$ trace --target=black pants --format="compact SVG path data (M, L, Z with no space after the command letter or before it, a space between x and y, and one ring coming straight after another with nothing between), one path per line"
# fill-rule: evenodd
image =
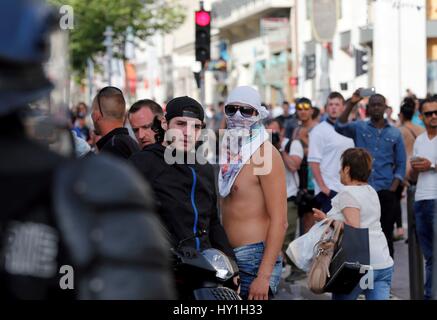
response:
M381 219L380 217L381 226L387 240L390 253L390 255L393 259L394 255L393 238L394 226L396 218L396 202L397 200L396 193L388 190L378 190L378 195L381 207Z
M403 190L404 188L403 184L400 184L395 193L396 194L395 213L395 217L396 227L398 228L403 228L402 217L401 202Z

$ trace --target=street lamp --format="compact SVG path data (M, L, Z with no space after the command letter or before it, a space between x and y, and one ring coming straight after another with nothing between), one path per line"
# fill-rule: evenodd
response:
M107 26L105 31L104 33L105 39L104 43L103 43L106 48L107 62L108 85L112 85L112 67L113 49L112 51L113 43L113 39L114 33L111 26Z

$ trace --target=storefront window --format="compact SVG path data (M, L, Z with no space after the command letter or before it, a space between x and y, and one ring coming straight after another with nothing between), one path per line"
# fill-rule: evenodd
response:
M427 89L428 93L433 94L437 94L437 61L428 61L427 68L427 80L428 85Z

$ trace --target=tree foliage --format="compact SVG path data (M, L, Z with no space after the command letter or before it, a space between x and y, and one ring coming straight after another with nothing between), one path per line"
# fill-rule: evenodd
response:
M114 46L113 49L115 57L124 58L124 50L127 38L127 28L131 26L136 41L141 40L147 40L148 37L159 32L167 33L180 25L185 19L184 9L178 0L49 0L49 2L57 6L68 5L72 6L74 10L74 29L70 31L70 53L72 66L73 70L83 75L86 69L87 63L87 59L90 58L94 61L97 56L103 55L106 50L104 43L105 38L104 33L107 26L111 26L114 32L113 41Z

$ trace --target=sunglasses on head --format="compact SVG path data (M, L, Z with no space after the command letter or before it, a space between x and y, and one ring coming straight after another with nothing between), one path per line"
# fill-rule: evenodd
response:
M308 103L301 103L297 105L296 109L299 110L310 110L312 108L310 104Z
M437 110L435 110L431 111L423 112L424 116L428 118L432 117L432 115L436 115L437 117Z
M247 118L258 115L258 111L255 108L247 106L230 105L226 105L225 108L225 114L228 116L234 116L239 109L240 111L240 112L242 116Z
M101 108L101 104L100 99L102 94L106 91L110 89L114 90L118 92L119 92L119 94L123 96L123 92L118 88L113 86L106 86L98 91L97 96L97 103L99 111L102 116L104 115Z

